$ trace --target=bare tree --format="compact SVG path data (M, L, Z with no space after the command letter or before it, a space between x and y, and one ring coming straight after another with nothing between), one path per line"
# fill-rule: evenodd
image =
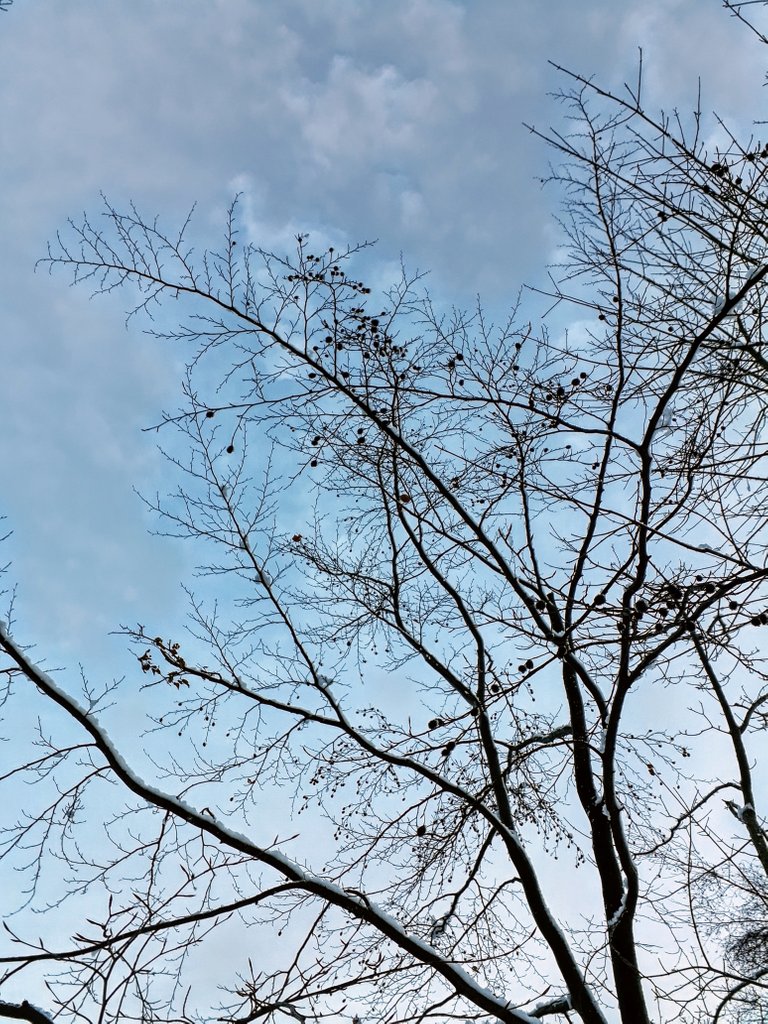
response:
M13 701L37 699L46 715L34 757L3 775L6 788L32 781L18 826L5 826L4 859L27 876L27 900L51 921L79 920L68 940L26 923L6 932L4 993L46 984L56 1020L389 1021L585 1021L710 1020L764 1004L765 958L726 941L764 885L768 862L758 775L768 707L765 631L768 621L765 304L768 147L721 132L721 149L704 148L701 117L650 116L638 85L619 97L567 72L570 130L544 134L560 155L552 176L566 197L561 264L553 269L542 324L443 308L407 273L383 296L362 283L365 249L315 251L303 235L291 257L241 243L235 201L221 248L196 256L185 235L106 204L101 219L71 223L44 261L102 292L138 288L134 314L154 316L154 331L190 352L181 407L161 420L178 489L150 502L168 533L194 541L202 563L187 636L165 639L161 628L129 628L142 678L74 698L72 682L56 682L33 661L15 623L0 632ZM112 739L110 701L143 684L148 699L134 739ZM34 1006L9 1000L0 1014L38 1022ZM190 317L178 327L166 299L183 301ZM66 864L67 894L48 878Z
M765 31L765 27L759 23L760 10L767 7L765 0L723 0L723 7L751 31L761 43L768 44L768 37Z

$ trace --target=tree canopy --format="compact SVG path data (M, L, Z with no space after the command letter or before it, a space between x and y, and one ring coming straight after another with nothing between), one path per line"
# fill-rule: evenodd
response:
M301 234L292 253L266 252L244 236L234 199L219 246L197 253L188 232L106 202L98 215L69 222L42 262L100 293L132 289L132 313L188 355L180 402L159 424L173 485L149 503L167 534L190 539L200 563L186 635L168 637L162 623L125 629L137 655L136 677L99 690L41 670L21 624L11 620L0 631L8 719L32 702L41 722L34 752L3 775L20 815L4 824L2 857L23 876L31 917L5 930L0 1015L40 1022L44 1012L14 994L44 986L55 1020L228 1021L534 1021L764 1020L766 1010L768 857L761 786L768 707L768 517L765 341L768 144L692 118L648 112L639 80L621 96L560 68L568 128L540 133L555 150L551 181L564 198L560 255L547 288L527 291L504 320L438 302L406 268L388 290L366 284L367 246L317 249ZM145 694L130 744L110 738L110 707L126 692Z

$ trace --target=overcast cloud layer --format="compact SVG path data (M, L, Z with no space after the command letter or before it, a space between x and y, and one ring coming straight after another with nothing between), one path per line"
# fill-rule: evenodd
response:
M100 189L118 204L132 197L141 211L177 221L196 200L201 233L212 229L235 190L243 190L253 241L278 248L300 229L348 241L378 238L377 257L385 268L404 254L409 266L432 269L431 288L443 300L467 301L479 291L494 309L513 300L522 282L540 280L557 238L552 219L558 196L540 187L550 155L523 127L523 120L544 126L562 116L550 93L562 84L549 59L618 87L635 76L638 46L644 53L648 105L691 110L701 75L704 108L746 125L759 114L765 52L711 0L324 0L18 0L0 19L0 225L0 451L4 473L0 505L14 534L4 551L20 584L19 623L49 664L83 663L88 672L115 673L127 665L106 633L120 622L171 623L183 613L178 581L188 568L183 548L147 535L150 522L132 488L163 489L162 465L144 428L164 405L172 405L184 353L160 348L134 325L124 330L122 297L89 302L87 291L34 271L34 263L67 216L97 208Z

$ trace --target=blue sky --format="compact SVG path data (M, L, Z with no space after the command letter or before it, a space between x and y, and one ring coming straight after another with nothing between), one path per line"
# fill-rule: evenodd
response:
M565 84L547 61L572 68L618 90L635 78L638 48L643 48L647 106L691 112L701 76L703 109L743 128L760 115L767 52L723 11L720 0L99 0L17 0L0 19L0 451L3 469L0 510L13 533L0 552L0 565L12 561L6 580L18 584L15 637L48 667L62 666L61 686L77 689L79 664L94 683L125 673L142 678L122 639L109 634L123 622L177 636L187 608L181 584L188 581L198 558L185 545L150 534L156 524L137 497L174 486L148 428L175 402L187 353L146 337L140 319L124 325L128 294L90 299L88 288L73 289L64 275L35 271L35 263L68 217L99 210L101 190L120 206L132 198L141 212L176 224L197 203L194 233L201 241L214 241L232 194L241 190L247 230L256 244L281 250L299 230L339 243L378 239L370 269L382 281L403 256L409 267L431 271L430 288L439 302L471 303L478 292L492 312L513 303L523 283L541 283L557 246L557 190L541 188L552 155L523 125L560 124L563 112L551 94Z
M377 238L376 269L383 276L402 254L410 267L431 270L430 288L440 301L468 302L478 291L493 310L513 301L522 283L541 281L555 245L557 192L540 187L551 155L523 126L524 120L544 127L562 116L550 93L562 84L549 59L616 86L634 78L638 47L644 48L647 105L691 110L701 75L704 109L746 124L760 105L765 52L721 10L719 0L465 0L130 0L18 0L0 19L1 160L0 219L0 451L4 470L0 506L14 532L3 553L19 586L17 629L49 665L83 666L87 674L119 675L133 664L109 632L120 623L155 623L169 633L184 614L180 585L194 563L191 551L147 533L153 524L134 491L162 491L165 469L147 432L162 407L172 406L185 355L143 336L140 322L124 327L125 296L90 301L88 291L33 267L67 216L97 209L100 189L118 204L132 197L141 211L176 222L196 202L199 237L210 239L233 192L242 189L252 240L279 249L299 230L347 241Z

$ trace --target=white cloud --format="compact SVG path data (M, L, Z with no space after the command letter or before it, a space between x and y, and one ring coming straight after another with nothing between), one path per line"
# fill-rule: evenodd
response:
M348 57L334 56L325 83L313 83L306 80L282 92L283 105L298 121L301 135L307 144L309 157L317 161L325 171L332 173L337 166L346 172L362 164L371 165L383 159L392 160L414 149L419 143L419 126L430 117L436 98L436 87L427 80L407 80L394 67L387 65L368 71L358 66Z
M117 199L134 196L140 209L173 223L198 199L202 235L212 230L233 190L242 189L248 236L268 248L289 249L297 232L309 230L318 246L378 237L377 263L365 271L372 284L397 276L400 251L409 266L433 270L430 288L462 303L479 291L498 306L514 298L522 279L539 279L555 238L548 226L557 195L541 192L533 177L544 172L549 154L525 133L522 120L545 124L561 115L545 92L559 84L547 57L608 81L630 80L638 43L644 46L649 96L672 108L693 96L701 72L708 106L745 116L759 102L764 50L718 8L695 0L590 0L586 4L440 0L326 0L216 0L66 0L41 0L14 5L0 25L3 190L0 194L3 367L0 389L4 423L3 457L11 489L18 548L31 553L22 568L45 610L47 565L68 563L62 538L85 552L98 522L132 549L124 563L151 564L150 581L163 573L154 556L138 555L141 529L132 527L131 487L142 474L157 474L149 437L139 434L174 385L182 352L161 351L122 326L122 298L91 304L79 293L32 271L34 260L68 214L97 207L99 187ZM68 578L73 601L80 571L86 608L89 573L121 575L123 569L107 555L98 570L81 561ZM76 505L77 494L89 496L92 520ZM125 576L125 591L141 586L137 578ZM100 589L99 614L111 607Z

